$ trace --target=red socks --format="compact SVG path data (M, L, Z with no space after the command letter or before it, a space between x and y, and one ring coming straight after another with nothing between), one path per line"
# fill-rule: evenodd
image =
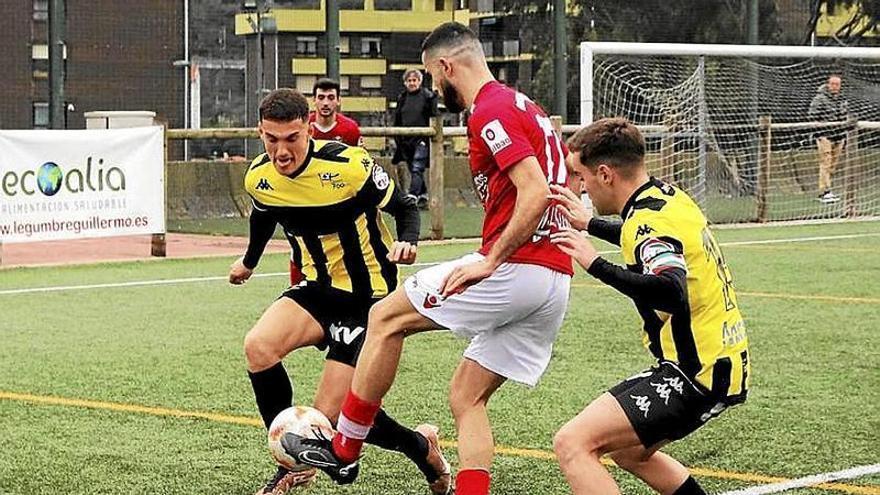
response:
M346 463L351 463L357 460L360 455L363 444L373 424L374 419L380 408L382 402L368 402L356 396L353 392L349 391L342 405L341 413L337 422L337 434L333 439L333 452L340 460Z
M489 495L490 473L484 469L462 469L457 473L455 487L455 495Z

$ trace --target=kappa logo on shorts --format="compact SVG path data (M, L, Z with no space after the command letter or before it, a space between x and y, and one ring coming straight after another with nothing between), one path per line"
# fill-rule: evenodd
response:
M684 384L683 380L677 377L664 377L663 380L669 384L673 389L681 395L683 394L683 384Z
M651 402L647 396L639 396L629 395L636 403L636 407L644 413L644 417L647 418L651 406Z
M660 383L648 382L655 390L659 398L663 400L665 405L668 405L668 401L672 390L668 383Z
M424 300L423 305L425 309L431 309L439 307L442 305L442 299L438 296L431 294L427 294Z

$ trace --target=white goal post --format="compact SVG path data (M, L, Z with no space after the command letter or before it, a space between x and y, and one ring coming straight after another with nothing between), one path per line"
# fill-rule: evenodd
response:
M688 190L716 222L775 221L880 216L880 48L597 42L583 42L580 46L580 125L604 116L624 116L640 127L648 142L648 163L653 173ZM816 110L821 106L813 101L824 91L840 111L834 119ZM832 74L842 76L842 90L829 95L823 85ZM830 148L819 142L824 135L830 138ZM830 152L836 160L825 157Z

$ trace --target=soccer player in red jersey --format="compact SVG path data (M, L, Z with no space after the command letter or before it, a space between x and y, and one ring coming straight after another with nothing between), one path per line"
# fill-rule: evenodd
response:
M444 328L471 341L451 381L449 402L456 422L460 468L456 480L456 495L488 495L494 444L487 411L488 398L508 379L534 387L550 362L552 347L566 311L572 270L571 259L550 242L550 233L568 227L568 222L549 201L550 184L566 185L565 149L544 111L527 97L497 82L489 71L479 40L466 26L449 22L436 28L422 44L422 59L447 107L451 112L472 111L468 124L470 168L486 212L479 252L417 272L370 311L366 341L332 441L314 441L289 434L281 440L287 451L304 463L317 466L336 479L349 480L375 415L396 374L405 335Z
M314 103L315 111L309 115L309 125L312 139L338 141L351 146L363 146L359 125L356 121L342 114L338 110L341 103L339 83L333 79L323 78L317 81L313 87Z

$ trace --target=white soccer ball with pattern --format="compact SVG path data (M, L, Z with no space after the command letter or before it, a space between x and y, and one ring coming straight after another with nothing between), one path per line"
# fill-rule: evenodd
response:
M288 432L309 438L318 438L318 435L322 435L326 438L332 438L335 433L331 423L325 415L315 408L304 406L293 406L282 411L274 419L268 431L268 447L273 457L279 465L293 471L310 468L310 466L300 464L286 452L281 443L282 436Z

